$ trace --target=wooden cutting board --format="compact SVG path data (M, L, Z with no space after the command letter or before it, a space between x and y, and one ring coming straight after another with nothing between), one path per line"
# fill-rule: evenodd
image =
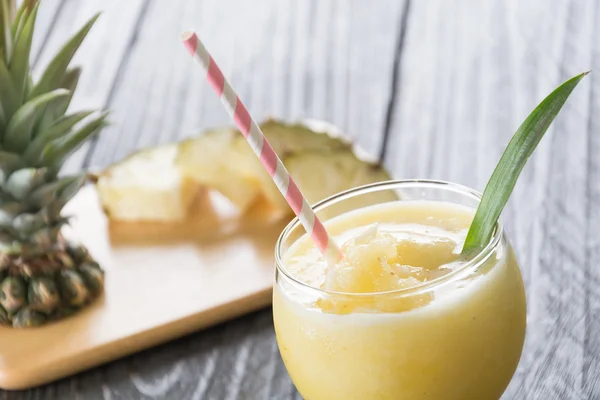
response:
M276 240L288 220L277 219L265 209L257 209L242 218L226 200L214 195L205 194L199 201L193 217L184 224L132 223L110 223L102 213L94 186L86 186L66 207L65 214L76 216L66 234L79 237L105 270L105 293L90 306L71 317L39 328L25 329L0 328L0 387L7 390L30 388L58 379L269 305L274 277L274 248Z

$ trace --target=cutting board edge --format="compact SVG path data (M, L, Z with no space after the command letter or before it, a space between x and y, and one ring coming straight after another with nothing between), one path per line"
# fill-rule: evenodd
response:
M44 365L28 371L7 371L0 366L0 388L9 391L25 390L35 388L116 360L188 335L259 310L271 305L272 299L272 286L260 291L224 304L185 317L138 333L90 350L78 356L77 360L66 359L61 361L60 367Z

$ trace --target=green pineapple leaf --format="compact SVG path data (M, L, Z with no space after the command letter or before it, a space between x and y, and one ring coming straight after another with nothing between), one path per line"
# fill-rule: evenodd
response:
M100 14L97 14L89 20L63 47L49 64L36 85L35 85L30 94L30 98L38 96L44 93L60 87L62 81L69 63L85 37Z
M64 179L70 180L59 190L57 199L65 204L78 192L85 183L87 179L86 174L78 174Z
M10 73L13 78L14 87L19 97L19 101L25 98L27 94L25 90L28 77L29 77L29 59L35 23L39 2L29 15L15 44L13 56L10 61L9 68Z
M75 93L79 80L82 71L80 67L74 67L67 70L64 75L62 81L61 79L60 87L68 90L71 92L71 96L68 97L63 101L57 104L57 106L54 111L55 113L55 117L64 114L67 110L73 95Z
M22 200L35 188L44 182L45 177L47 173L47 168L24 168L15 171L9 176L4 188L4 190L14 197L15 199Z
M18 106L18 96L12 82L10 74L4 63L0 61L0 89L0 106L2 117L2 121L0 121L0 133L6 125L6 124L10 119Z
M0 0L0 34L2 37L0 41L0 48L4 57L5 63L9 64L12 54L13 40L11 35L11 31L10 6L8 1L4 0Z
M51 203L54 199L58 199L64 193L62 192L71 193L75 187L76 189L74 195L81 186L82 184L83 174L81 175L71 176L59 179L50 183L41 186L33 190L30 195L27 196L26 202L28 207L38 208Z
M42 153L42 160L45 165L49 165L58 170L63 161L68 155L74 151L86 140L93 135L99 132L107 123L105 119L109 112L102 112L100 116L89 122L78 130L74 131L63 137L55 140L48 144L44 149Z
M25 91L26 95L25 98L30 98L29 94L31 91L33 87L33 80L31 75L30 72L27 76L26 80Z
M14 20L14 18L16 14L16 0L8 0L9 4L8 6L10 18L10 20ZM31 4L32 2L34 3L38 0L28 0L24 2Z
M69 95L69 91L64 89L57 89L47 93L43 94L34 98L23 105L17 110L11 119L6 129L5 136L3 139L3 144L8 150L21 152L24 151L31 139L34 126L40 117L40 112L44 110L44 106L58 99L63 98Z
M34 138L43 132L52 124L56 121L56 119L64 115L67 110L77 86L78 81L81 73L81 68L75 67L66 71L61 82L60 87L69 90L70 94L66 97L58 100L46 106L41 119L33 134Z
M20 34L21 30L27 19L28 1L23 1L17 12L13 21L11 29L11 33L13 38L18 38Z
M93 111L82 111L69 115L65 115L61 117L40 133L35 138L29 145L26 150L24 156L25 161L31 164L39 163L44 147L52 141L66 135L71 129L74 126L85 118L93 113Z
M12 226L15 230L25 237L26 237L31 233L45 226L46 225L45 221L46 217L44 212L39 212L35 213L22 213L16 216L13 221Z
M83 174L79 175L76 175L74 180L63 188L60 191L57 198L49 204L46 208L49 215L59 216L62 209L68 202L80 189L84 185L86 181L86 176Z
M492 238L498 219L512 192L520 174L526 163L549 127L577 85L589 72L585 72L575 76L564 82L544 99L528 116L514 134L501 157L487 184L464 243L462 254L471 254L484 248Z
M0 171L6 176L16 169L20 167L22 163L22 158L17 154L12 153L0 150Z

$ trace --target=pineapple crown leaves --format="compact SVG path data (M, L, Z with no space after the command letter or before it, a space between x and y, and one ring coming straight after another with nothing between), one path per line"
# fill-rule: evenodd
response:
M87 178L85 174L61 178L50 183L40 184L39 176L43 174L40 170L26 168L17 171L11 175L19 183L14 186L20 195L25 199L21 201L11 201L0 205L0 233L7 233L14 238L18 237L22 240L27 241L33 233L40 230L47 231L49 227L56 227L69 222L69 218L61 217L59 213L67 202L75 195L84 184Z
M39 81L33 88L29 97L33 97L57 88L60 86L68 66L72 58L78 49L87 34L99 16L99 12L91 18L63 47L57 54L47 67Z
M14 5L14 0L8 1L2 0L0 4L0 35L2 35L2 40L0 40L0 48L5 59L5 60L9 60L12 54L13 43L12 38L12 31L11 20L12 12Z
M26 149L33 136L33 131L36 124L41 118L46 106L60 99L68 96L70 92L64 89L57 89L50 92L46 93L34 98L26 103L18 109L11 119L6 129L2 143L6 149L20 153Z
M27 235L45 226L46 224L46 219L45 215L44 210L40 210L39 212L35 213L22 213L16 216L13 221L12 226L16 232Z
M11 174L6 182L4 189L7 192L14 198L18 200L22 200L36 187L43 183L46 177L47 169L45 168L24 168L16 171Z
M56 199L60 199L64 201L70 200L77 192L85 182L86 178L84 174L66 177L45 185L43 185L33 190L27 200L27 206L35 208L39 208L51 203Z
M13 79L16 91L20 99L24 99L26 95L25 91L29 74L29 57L33 36L34 26L39 4L38 2L31 13L27 16L26 21L16 40L13 53L9 63L9 71ZM21 18L25 18L25 13L23 13Z
M30 52L39 2L35 0L24 0L19 9L15 12L15 0L0 0L0 56L0 85L3 89L0 94L0 142L8 151L23 152L28 143L64 115L68 108L82 71L79 67L69 68L69 64L81 44L100 14L96 14L85 23L63 46L49 63L38 82L34 84L31 78L29 63ZM13 116L18 118L13 122Z
M74 126L85 118L93 113L93 111L82 111L73 114L61 116L49 126L40 132L28 146L24 156L25 161L29 163L34 164L40 159L45 146L49 144L52 141L58 139L73 128Z
M35 19L37 15L37 5L35 1L25 0L17 12L11 27L10 21L15 13L15 0L0 0L0 37L0 58L4 61L0 63L0 86L3 90L0 94L0 126L4 126L18 106L22 102L27 82L30 80L28 59L31 47Z
M30 10L34 7L34 3L28 8L30 1L24 1L18 11L17 11L12 24L11 31L12 37L17 37L21 32L25 22L26 22L26 10Z
M47 161L52 164L50 171L54 172L57 166L61 165L64 158L77 148L81 143L107 124L103 121L108 113L104 113L98 118L90 121L78 130L74 130L75 126L92 113L88 111L65 115L77 86L81 72L79 67L69 68L69 64L83 41L101 13L94 14L63 46L49 63L38 82L33 83L30 72L29 59L37 12L40 2L36 0L24 0L17 11L15 0L0 0L0 88L0 150L0 182L4 181L9 173L17 167L30 166L43 167ZM9 152L24 155L18 166L13 162L3 162Z
M10 0L10 10L11 15L14 15L11 31L13 37L17 37L21 31L23 26L26 21L27 17L36 6L39 2L39 0L24 0L18 10L15 10L16 6L15 0Z
M60 85L60 87L69 91L69 95L54 102L46 107L46 109L36 129L37 134L46 128L58 118L62 116L67 110L77 86L81 72L81 68L75 67L67 70L64 75Z
M0 127L4 127L12 115L18 107L18 96L16 90L14 89L10 74L4 62L0 62L0 86L2 89L0 92Z
M61 164L65 157L74 151L89 138L98 133L103 128L108 125L106 118L108 111L101 113L98 117L92 120L77 130L68 132L69 133L51 141L45 146L42 152L41 158L44 165L49 165L56 169L60 168Z
M38 238L51 238L68 219L60 216L63 207L74 196L87 180L87 174L58 178L58 172L65 159L86 140L106 126L107 111L94 116L89 110L67 113L81 74L81 68L69 66L75 54L100 14L94 15L72 36L64 44L47 65L35 83L31 77L30 56L39 0L23 0L18 9L15 0L0 0L0 214L0 247L14 242L16 251L32 244L39 250Z

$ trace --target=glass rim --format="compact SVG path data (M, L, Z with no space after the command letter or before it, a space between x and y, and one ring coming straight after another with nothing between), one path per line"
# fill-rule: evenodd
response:
M321 294L329 296L362 297L360 298L390 295L399 295L403 296L420 294L439 286L452 281L466 273L473 271L486 262L499 245L504 232L503 226L500 217L496 222L492 237L486 246L470 260L465 262L458 268L450 273L432 280L410 287L381 292L356 293L335 291L319 288L306 283L293 276L286 268L281 256L281 250L283 242L300 223L298 216L289 222L278 237L275 247L275 257L276 271L282 274L294 284L311 291L315 291ZM482 193L463 185L447 181L427 179L400 179L398 180L389 180L363 185L339 192L320 201L311 207L315 213L323 209L353 197L377 190L389 190L405 188L426 187L449 191L468 196L480 202L482 197ZM299 239L305 237L306 231Z

